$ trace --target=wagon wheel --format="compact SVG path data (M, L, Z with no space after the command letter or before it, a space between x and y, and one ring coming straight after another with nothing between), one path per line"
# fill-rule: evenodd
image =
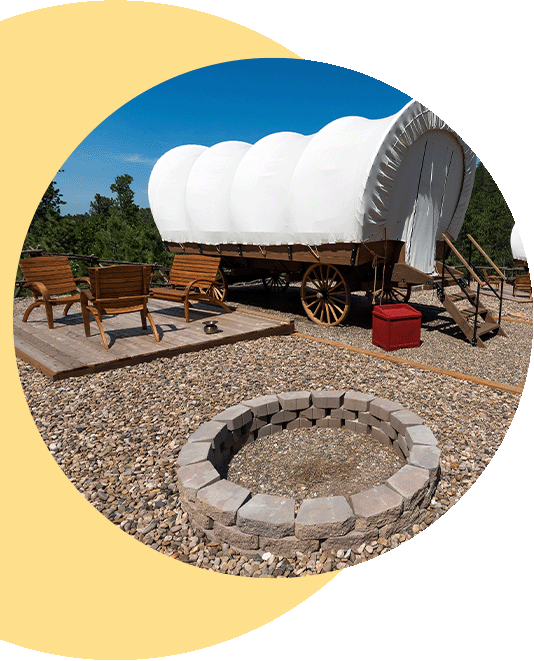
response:
M226 300L228 292L228 285L226 276L223 271L219 268L212 290L213 294L215 298L219 301L223 302ZM207 292L207 288L199 288L202 294Z
M324 264L316 264L309 267L304 275L301 290L301 301L307 316L316 323L324 325L337 325L345 319L349 311L351 302L351 292L344 278L336 267Z
M289 281L286 273L274 273L267 277L263 277L262 280L264 287L271 293L279 293L283 292L287 290L289 286Z
M401 303L406 303L409 301L411 294L411 285L407 284L405 289L401 289L392 287L388 288L380 289L375 292L373 297L373 291L367 291L366 294L371 303L377 305Z

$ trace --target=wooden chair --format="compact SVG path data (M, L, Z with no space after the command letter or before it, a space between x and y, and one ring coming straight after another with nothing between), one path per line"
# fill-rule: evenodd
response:
M486 269L482 269L485 281L492 285L496 285L500 287L501 281L500 277L498 275L490 274L489 275Z
M80 277L74 278L68 258L64 256L39 256L20 259L19 265L26 281L25 287L31 290L34 300L24 313L22 321L26 322L32 310L39 306L44 305L49 329L54 329L53 314L53 306L64 305L63 316L65 316L72 305L80 300L80 291L75 283L83 281L89 282L88 277ZM68 293L68 296L59 296Z
M532 299L532 288L531 281L529 273L521 275L517 275L515 280L513 284L513 296L516 297L516 291L527 291Z
M81 303L83 320L86 338L90 336L90 325L89 312L93 316L98 326L105 348L109 348L102 325L102 315L107 314L121 314L140 311L143 330L147 328L146 320L148 319L157 342L161 340L152 318L147 308L147 302L150 296L151 265L119 265L105 267L89 269L90 290L81 290Z
M221 306L227 312L233 312L223 301L216 297L214 289L220 264L220 258L202 255L175 255L168 279L171 288L152 288L151 292L154 298L169 301L184 303L185 321L189 323L189 306L191 301L203 301Z

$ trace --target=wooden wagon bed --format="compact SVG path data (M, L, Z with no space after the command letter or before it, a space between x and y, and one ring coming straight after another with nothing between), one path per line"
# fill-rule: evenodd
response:
M294 323L271 316L234 311L230 314L215 312L210 308L203 309L197 304L191 311L190 323L185 322L183 307L169 302L149 300L149 308L157 328L162 336L161 342L155 343L151 330L143 331L138 315L123 315L105 318L105 330L110 340L109 351L105 349L95 325L89 338L85 337L82 317L79 305L73 308L68 316L57 319L53 329L49 329L44 312L37 310L27 323L22 323L22 315L14 316L14 342L16 356L31 365L53 380L58 380L151 361L157 358L176 356L180 354L268 336L291 334L294 330ZM221 332L209 335L203 331L203 322L214 318Z

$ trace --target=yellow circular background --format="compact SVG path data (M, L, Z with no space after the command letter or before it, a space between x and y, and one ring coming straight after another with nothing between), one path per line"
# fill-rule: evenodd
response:
M2 228L5 245L0 262L3 283L0 332L3 369L1 471L3 593L0 608L0 639L23 647L58 655L98 659L128 659L165 656L204 648L244 634L282 615L325 585L334 574L287 580L258 580L218 574L184 565L152 550L124 534L97 512L69 482L44 445L27 407L16 369L11 322L12 288L22 244L31 219L44 190L75 147L110 113L150 87L187 71L229 60L268 57L296 57L293 53L256 32L208 14L167 5L113 1L64 5L27 13L2 21L0 28L2 75L4 137L1 179L4 185Z

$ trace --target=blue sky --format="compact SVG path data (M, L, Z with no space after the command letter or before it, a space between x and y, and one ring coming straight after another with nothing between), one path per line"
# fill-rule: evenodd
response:
M135 203L142 207L149 207L147 191L150 172L157 159L170 149L183 144L199 144L209 146L225 140L240 140L253 143L267 135L279 131L293 131L305 134L315 133L335 118L351 115L378 118L394 114L411 99L405 94L377 80L351 70L311 61L288 59L254 59L219 64L190 72L169 80L145 92L117 110L92 131L67 160L55 179L66 203L62 208L62 214L86 212L96 193L112 197L110 186L118 175L129 174L133 177L132 189L135 193Z

